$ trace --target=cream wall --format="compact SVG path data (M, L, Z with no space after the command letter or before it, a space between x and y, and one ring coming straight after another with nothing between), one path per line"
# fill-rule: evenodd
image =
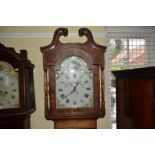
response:
M47 45L51 42L53 33L57 27L36 27L32 26L34 27L0 27L0 42L6 46L10 47L14 47L17 52L22 49L26 49L28 52L28 57L35 66L34 73L35 90L36 110L32 115L31 118L31 128L35 129L44 129L53 128L54 126L53 121L49 121L45 119L44 114L44 101L43 74L43 64L42 55L40 51L40 47L43 46ZM81 27L69 27L67 26L68 29L70 34L67 38L62 36L61 41L64 42L83 42L87 39L84 37L78 37L78 29ZM94 36L95 41L100 44L105 46L105 39L103 35L102 35L105 31L105 27L99 27L93 26L95 27L88 27L92 32ZM98 128L108 128L108 123L107 114L105 117L98 120L97 123Z

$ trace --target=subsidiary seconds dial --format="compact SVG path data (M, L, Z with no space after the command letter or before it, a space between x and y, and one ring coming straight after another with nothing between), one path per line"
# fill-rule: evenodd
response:
M74 56L72 56L67 58L61 63L60 70L56 71L56 104L57 108L92 108L93 106L93 75L92 70L89 70L87 65L85 61L82 58Z

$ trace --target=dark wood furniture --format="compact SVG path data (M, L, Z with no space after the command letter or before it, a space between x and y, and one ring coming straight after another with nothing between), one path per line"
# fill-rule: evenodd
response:
M118 71L113 71L113 73L116 77L116 98L117 118L117 128L120 129L128 129L126 128L133 129L148 129L155 128L155 68L153 67L149 67L147 68L143 68L130 70Z
M79 36L86 36L88 40L84 43L61 43L58 39L62 36L67 36L69 31L65 28L58 28L55 32L53 37L53 41L48 45L44 47L41 47L41 51L43 55L44 82L45 102L45 115L46 119L50 120L54 120L54 127L57 128L96 128L96 122L99 117L104 117L105 113L104 92L104 55L106 48L105 46L102 46L95 43L92 34L90 30L86 28L79 29ZM88 66L89 70L91 70L93 74L93 93L94 97L93 102L93 107L86 107L84 106L79 108L77 107L70 106L62 108L57 108L56 79L56 72L59 72L62 62L66 59L71 57L79 57L82 61L84 60ZM73 95L74 88L66 97ZM76 105L80 105L77 102L78 94L74 101ZM75 88L79 87L80 80L74 87ZM86 97L89 96L86 94L82 94ZM69 98L65 103L69 102ZM65 94L62 94L62 99Z
M0 128L3 129L21 129L30 128L30 119L31 113L35 111L35 103L34 88L33 73L34 65L28 60L27 55L27 51L25 50L21 50L19 54L13 49L15 48L6 47L0 43L0 63L1 61L0 67L0 71L1 75L0 80L0 93L1 97L0 104L1 102L0 115ZM5 80L10 76L8 75L14 75L16 72L18 75L16 79L16 84L19 86L12 88L11 86L15 85L15 83L11 81L10 86L9 84L7 88L6 89L7 84L4 83L6 82L10 83L10 81ZM7 65L13 69L10 73L8 69L6 72L4 71L9 68L5 69L3 65ZM18 105L17 107L10 106L15 99ZM5 76L6 73L6 78ZM17 96L14 95L16 94ZM5 105L8 104L7 106Z

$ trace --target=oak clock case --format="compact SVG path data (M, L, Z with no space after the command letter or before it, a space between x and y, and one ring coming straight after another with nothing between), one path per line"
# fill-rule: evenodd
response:
M34 66L27 58L27 51L23 50L20 51L20 53L16 53L16 51L12 48L5 47L5 46L0 43L0 128L12 129L25 128L30 128L30 118L31 114L35 109L34 87L33 74L33 70Z
M83 28L79 29L79 37L86 36L88 40L84 43L63 43L59 40L61 36L67 36L69 31L65 28L59 28L55 31L52 42L48 46L41 47L41 51L43 55L44 82L45 102L45 115L46 119L54 121L54 128L97 128L96 123L97 119L105 116L104 90L104 54L107 47L96 44L93 38L91 31L87 28Z

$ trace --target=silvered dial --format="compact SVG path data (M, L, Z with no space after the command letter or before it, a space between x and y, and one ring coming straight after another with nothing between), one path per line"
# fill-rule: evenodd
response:
M56 106L58 109L61 108L85 108L83 107L92 108L93 106L93 75L92 70L89 70L87 65L85 61L82 58L74 56L72 56L67 58L61 63L60 70L56 71Z
M16 108L19 107L19 94L18 77L18 71L17 73L14 69L8 62L0 61L0 109Z

